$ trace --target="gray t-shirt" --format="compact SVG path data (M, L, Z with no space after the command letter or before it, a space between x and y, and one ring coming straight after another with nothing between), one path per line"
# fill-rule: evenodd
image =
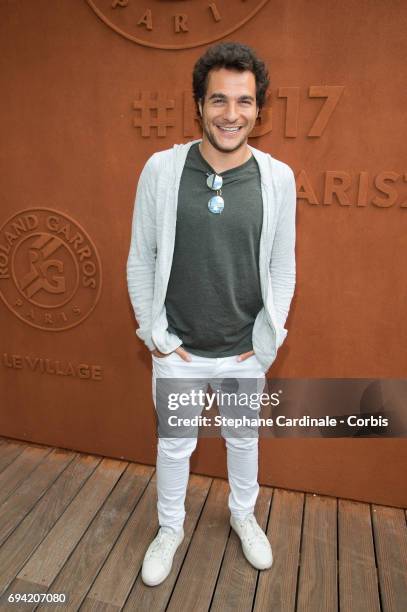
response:
M178 197L176 231L173 259L165 303L168 322L168 331L175 333L182 339L184 348L193 354L210 357L225 357L252 350L252 331L255 318L263 305L261 293L259 271L259 244L262 225L263 209L259 168L254 156L242 164L219 174L223 177L222 196L225 202L223 213L215 214L208 210L208 200L217 193L209 189L206 183L207 173L215 172L199 151L199 143L195 143L189 150L182 173Z

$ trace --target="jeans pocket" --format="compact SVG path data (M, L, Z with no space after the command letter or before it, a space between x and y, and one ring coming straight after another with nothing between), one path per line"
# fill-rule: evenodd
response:
M168 354L163 357L159 357L151 353L152 359L158 361L158 362L165 361L166 361L172 357L175 353L175 351L172 351L172 352Z

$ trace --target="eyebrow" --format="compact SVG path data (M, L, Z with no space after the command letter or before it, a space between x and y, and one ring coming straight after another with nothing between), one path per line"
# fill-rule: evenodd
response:
M225 94L221 93L217 93L215 92L208 98L209 100L213 98L218 98L227 99L227 97ZM238 100L249 100L253 101L255 100L253 96L249 95L243 95L239 97Z

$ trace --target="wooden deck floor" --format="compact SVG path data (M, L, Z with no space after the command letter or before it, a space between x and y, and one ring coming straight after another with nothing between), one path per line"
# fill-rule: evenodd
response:
M171 576L159 587L144 587L140 573L144 552L157 531L155 473L152 467L48 447L0 439L0 607L5 610L60 609L66 610L185 611L210 611L336 612L407 612L407 531L405 510L262 486L256 508L257 521L267 530L273 548L274 562L270 571L258 572L245 561L237 537L230 528L227 504L228 484L223 480L191 475L187 498L187 515L184 540L177 552ZM53 594L66 593L68 604L8 603L9 594Z

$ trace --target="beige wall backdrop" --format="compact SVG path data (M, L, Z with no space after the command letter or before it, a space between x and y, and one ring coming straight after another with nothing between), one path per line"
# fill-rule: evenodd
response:
M150 355L135 334L136 324L127 291L126 270L134 198L139 172L151 153L200 136L191 97L191 70L198 56L215 40L237 40L253 46L269 65L271 84L267 107L249 142L292 166L297 180L297 289L287 324L289 334L268 377L314 378L341 377L406 378L406 268L407 170L405 162L406 48L407 5L403 2L274 0L225 2L110 0L8 0L0 3L0 59L2 139L0 163L2 192L0 216L1 435L154 464L156 445ZM266 484L402 506L407 504L406 469L407 448L404 439L279 439L261 439L260 482ZM201 440L191 462L191 471L220 476L227 475L223 440Z

